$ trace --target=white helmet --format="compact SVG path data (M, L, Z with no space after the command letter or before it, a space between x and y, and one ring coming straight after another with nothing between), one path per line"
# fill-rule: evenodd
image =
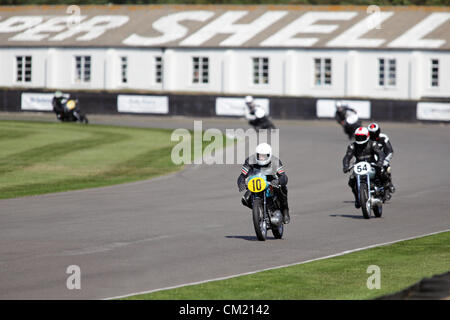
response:
M246 104L250 104L253 103L253 97L248 95L248 96L245 97L245 102Z
M258 165L263 166L267 165L271 162L272 154L272 149L270 145L266 143L260 143L256 148L256 160Z
M358 144L362 144L366 143L369 139L369 130L365 127L360 127L355 130L355 142Z
M336 101L335 106L337 108L348 107L348 103L347 103L343 101Z

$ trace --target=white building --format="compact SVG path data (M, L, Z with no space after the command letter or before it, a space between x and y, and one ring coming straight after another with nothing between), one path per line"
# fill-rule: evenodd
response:
M374 13L367 13L366 7L341 8L325 7L279 6L232 6L117 6L69 8L58 6L51 7L27 6L23 7L0 7L0 87L16 87L58 89L121 90L159 92L205 92L219 94L243 94L326 97L359 97L397 99L420 99L424 97L450 97L450 8L382 8Z

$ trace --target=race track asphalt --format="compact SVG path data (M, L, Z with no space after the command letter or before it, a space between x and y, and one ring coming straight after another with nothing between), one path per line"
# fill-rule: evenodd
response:
M433 124L381 123L381 127L390 136L395 152L392 167L397 191L390 202L385 205L382 219L362 219L361 211L354 208L352 195L347 185L347 175L342 173L342 161L348 142L340 127L333 121L275 121L281 132L280 155L289 178L289 200L291 211L291 223L286 226L284 240L275 240L272 236L265 242L256 241L250 210L241 205L235 181L240 172L240 165L190 165L178 173L149 180L108 187L4 200L0 200L0 299L101 299L233 275L308 260L362 247L450 229L450 126ZM91 123L132 125L146 127L193 128L193 119L181 118L121 116L90 116ZM203 128L247 128L245 121L234 119L203 119ZM81 268L81 290L68 290L65 283L70 275L65 272L71 264ZM51 121L48 115L0 114L1 119L26 119Z

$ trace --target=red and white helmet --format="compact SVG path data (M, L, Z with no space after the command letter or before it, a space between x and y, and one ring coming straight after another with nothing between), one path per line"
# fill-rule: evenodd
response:
M379 137L380 133L380 128L378 124L376 123L371 123L368 127L369 133L372 140L376 140Z
M365 127L360 127L356 129L354 134L355 138L355 142L358 144L362 144L366 143L369 139L369 130Z

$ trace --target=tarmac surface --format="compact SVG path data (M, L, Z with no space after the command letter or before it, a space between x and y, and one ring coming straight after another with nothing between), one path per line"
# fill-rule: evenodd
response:
M394 185L398 188L391 201L383 206L383 218L363 219L361 211L354 208L352 194L347 185L348 175L342 173L342 158L349 142L340 127L333 121L273 121L280 129L280 155L289 178L289 197L291 223L285 226L285 234L282 240L275 240L271 235L266 242L256 241L250 210L242 206L236 184L241 165L189 165L178 173L149 180L107 187L4 200L0 200L0 299L101 299L234 275L318 258L349 250L450 229L450 126L432 124L380 123L382 130L390 136L394 150L392 165ZM194 119L184 118L130 116L90 116L90 123L101 124L192 129ZM204 128L248 128L246 122L240 119L202 119ZM55 121L50 114L17 114L0 113L0 119ZM81 290L69 290L66 285L70 274L65 272L70 265L79 266L81 271Z

